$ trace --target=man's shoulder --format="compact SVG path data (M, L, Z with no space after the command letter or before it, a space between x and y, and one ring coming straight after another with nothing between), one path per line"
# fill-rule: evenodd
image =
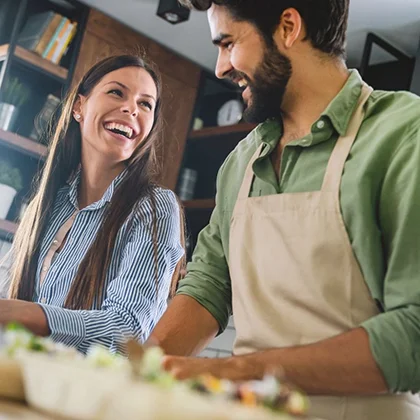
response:
M372 93L367 105L366 114L366 118L374 118L381 122L383 122L395 127L405 126L410 124L416 127L420 127L420 97L408 91L392 91L374 90Z

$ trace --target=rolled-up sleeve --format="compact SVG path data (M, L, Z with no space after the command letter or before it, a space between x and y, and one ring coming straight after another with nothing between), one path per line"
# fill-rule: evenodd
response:
M219 334L226 328L231 312L231 284L225 250L222 243L221 226L222 213L223 211L220 201L219 192L216 195L216 206L211 216L209 224L200 232L195 250L193 254L192 260L187 267L187 275L180 283L177 294L190 296L203 306L215 318L219 325ZM218 172L217 183L217 192L219 190L224 166Z
M409 391L420 392L420 128L411 126L404 135L405 139L397 149L389 165L382 187L379 210L379 222L382 235L385 264L385 275L383 287L383 301L385 312L361 324L369 334L371 350L377 363L384 375L390 390L396 392Z
M45 304L40 304L46 315L52 339L77 348L84 353L93 344L100 344L115 352L121 350L121 345L127 337L133 337L144 342L165 310L172 278L176 265L184 253L180 240L180 211L175 195L168 190L159 190L156 196L157 248L157 279L156 277L153 238L152 234L153 212L152 207L148 201L143 201L135 215L130 239L125 247L117 276L109 281L105 298L99 310L72 310Z

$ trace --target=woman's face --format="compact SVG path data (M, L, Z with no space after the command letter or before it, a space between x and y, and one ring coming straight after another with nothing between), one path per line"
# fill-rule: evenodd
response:
M146 70L138 67L126 67L109 73L102 78L87 97L81 95L74 108L74 117L80 124L82 140L82 156L89 161L99 155L101 160L114 164L125 161L131 157L138 146L147 137L151 130L154 122L154 114L157 98L157 90L154 80Z

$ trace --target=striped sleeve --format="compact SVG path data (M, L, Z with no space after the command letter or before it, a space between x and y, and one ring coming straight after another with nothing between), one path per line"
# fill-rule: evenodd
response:
M104 301L99 310L72 310L44 304L40 304L46 315L52 339L77 348L84 353L93 344L100 344L107 347L114 352L119 351L122 343L127 337L134 337L142 342L146 340L158 320L165 310L172 276L177 263L184 253L180 240L180 209L175 196L171 191L158 189L156 193L157 235L157 251L158 267L156 284L154 252L152 236L152 208L149 200L144 200L135 213L131 236L124 250L118 275L109 282Z

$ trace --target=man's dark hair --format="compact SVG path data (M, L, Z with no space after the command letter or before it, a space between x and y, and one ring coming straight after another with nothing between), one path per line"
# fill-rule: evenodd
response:
M202 11L208 10L214 4L225 7L234 19L240 21L247 21L253 24L262 35L268 44L272 45L274 33L279 23L282 13L289 8L293 8L297 10L305 23L307 38L315 48L329 55L343 57L345 56L345 44L349 4L349 0L178 0L183 6Z

